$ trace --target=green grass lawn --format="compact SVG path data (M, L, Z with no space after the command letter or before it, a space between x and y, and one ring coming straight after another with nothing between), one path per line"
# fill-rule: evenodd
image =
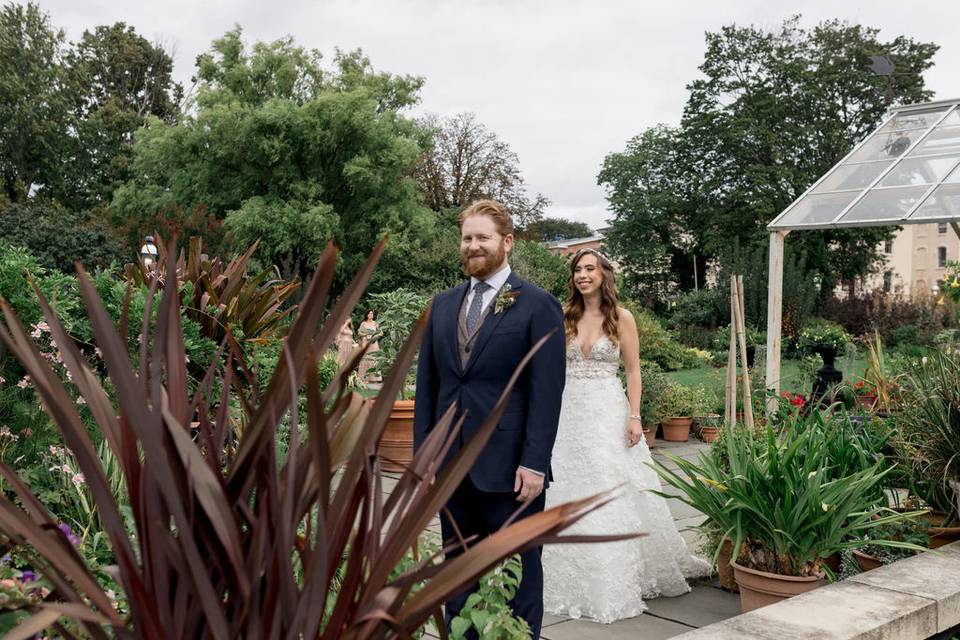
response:
M702 386L719 390L721 394L725 383L726 366L721 368L705 367L664 373L677 382L687 386ZM800 373L800 362L795 360L782 360L781 365L781 391L790 391L796 393L808 394L811 390L810 388L802 388L802 381ZM858 358L854 362L853 369L857 375L862 375L866 368L866 361ZM763 372L758 373L762 376ZM838 360L838 369L840 364Z

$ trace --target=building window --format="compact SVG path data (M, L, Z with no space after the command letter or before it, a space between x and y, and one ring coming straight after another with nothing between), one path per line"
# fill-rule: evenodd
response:
M938 260L938 267L942 268L946 267L947 257L947 248L943 246L937 248Z
M892 254L893 252L893 239L889 239L885 241L884 248L884 253L887 254Z
M947 223L943 222L937 224L938 232L940 234L945 234L947 231Z
M886 270L883 275L883 290L885 293L889 293L892 291L893 271L891 270Z

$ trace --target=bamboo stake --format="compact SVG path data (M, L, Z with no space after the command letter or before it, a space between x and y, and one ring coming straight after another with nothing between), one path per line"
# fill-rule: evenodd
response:
M743 373L742 377L743 391L744 415L745 425L749 428L754 427L754 418L752 408L752 394L750 384L749 368L747 365L747 357L745 335L745 327L744 314L745 316L743 293L743 276L736 276L737 283L736 290L737 332Z
M731 305L730 339L728 355L727 376L725 389L726 393L726 408L725 423L732 428L736 421L736 352L735 319L734 309L735 305L734 288L734 278L731 277L730 299Z

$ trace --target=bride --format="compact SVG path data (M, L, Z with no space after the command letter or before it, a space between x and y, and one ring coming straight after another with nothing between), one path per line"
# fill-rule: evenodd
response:
M643 598L680 595L690 590L684 578L709 574L709 564L691 555L676 528L665 500L647 490L660 488L658 476L647 464L651 461L639 415L642 389L637 325L631 313L618 304L613 268L608 258L594 249L581 249L572 258L568 301L564 310L567 370L559 426L552 464L555 479L546 495L547 508L617 487L618 497L565 531L566 535L644 532L645 537L610 543L545 545L543 553L545 611L575 618L583 616L605 623L638 615L646 609ZM627 389L626 398L618 374L621 357L626 371Z

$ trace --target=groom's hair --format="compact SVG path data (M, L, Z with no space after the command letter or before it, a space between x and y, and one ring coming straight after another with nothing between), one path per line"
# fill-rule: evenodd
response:
M504 205L496 201L489 199L475 201L471 204L458 215L458 226L462 228L464 221L469 217L477 215L487 216L493 219L498 232L504 237L513 233L513 222L512 217Z

